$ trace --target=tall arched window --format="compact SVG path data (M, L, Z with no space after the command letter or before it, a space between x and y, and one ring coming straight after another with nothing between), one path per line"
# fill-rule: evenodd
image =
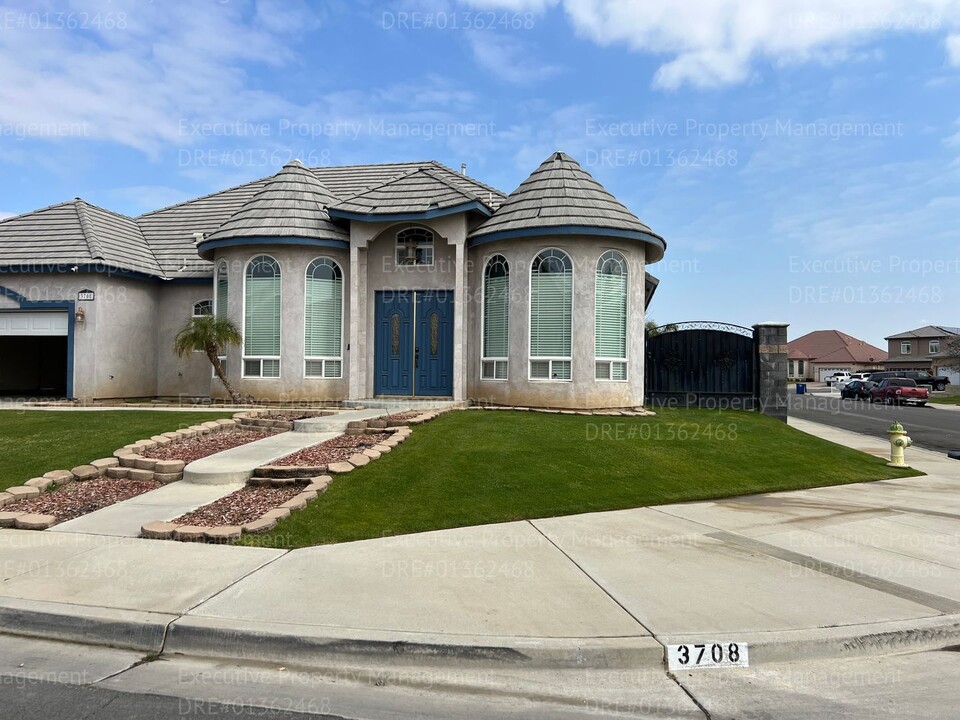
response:
M340 378L342 374L342 351L343 277L341 267L331 259L321 257L312 261L307 268L305 283L305 377L320 378Z
M481 380L504 380L508 379L509 333L509 266L507 261L502 255L494 255L487 263L484 271L483 300L483 340L481 364Z
M569 256L561 250L548 249L541 252L535 257L531 267L530 310L530 348L529 379L536 380L570 381L572 376L571 366L572 362L571 335L573 284L573 268Z
M627 337L627 264L621 253L612 250L603 253L598 260L596 271L595 310L595 328L596 380L626 381L627 377L627 356L626 349Z
M271 257L263 255L254 258L248 263L244 278L244 354L243 377L266 377L275 378L280 376L281 332L281 272L279 264Z
M218 265L215 283L214 306L214 313L219 316L226 316L228 313L228 275L226 262L222 262Z

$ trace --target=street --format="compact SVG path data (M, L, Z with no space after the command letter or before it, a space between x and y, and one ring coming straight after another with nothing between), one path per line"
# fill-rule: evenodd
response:
M885 431L895 421L899 421L905 428L916 446L938 452L960 451L960 412L932 407L890 406L851 399L841 400L838 393L810 393L803 395L790 394L789 399L789 415L795 417L877 437L885 437Z

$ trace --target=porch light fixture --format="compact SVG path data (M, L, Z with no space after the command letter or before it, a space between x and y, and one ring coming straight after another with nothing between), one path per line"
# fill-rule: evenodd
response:
M86 314L84 308L78 307L75 313L75 319L77 323L84 323Z

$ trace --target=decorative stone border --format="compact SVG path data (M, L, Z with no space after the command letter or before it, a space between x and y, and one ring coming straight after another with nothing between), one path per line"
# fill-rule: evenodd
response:
M281 410L249 410L234 415L233 417L238 420L242 428L247 429L260 429L271 428L290 431L294 429L294 420L278 420L265 418L261 418L260 415L272 414L285 411ZM310 417L328 417L336 414L336 411L324 410L326 411L317 411L317 414Z
M346 461L331 463L321 470L321 466L312 467L290 466L261 466L247 484L254 486L286 487L309 479L309 483L302 492L256 519L243 525L209 527L181 525L171 522L158 521L145 524L141 529L141 537L145 538L189 542L225 543L236 541L244 534L257 534L267 532L275 527L278 521L287 517L293 512L305 508L308 503L327 490L336 475L350 472L381 457L406 440L413 433L408 425L418 425L432 420L453 408L424 412L409 420L395 421L397 425L391 427L379 426L380 420L349 422L345 434L380 434L388 431L392 436L383 442L349 457ZM318 474L324 470L327 474Z
M221 419L158 435L126 445L114 452L112 457L98 459L70 470L54 470L26 481L22 486L13 486L0 493L0 527L14 527L18 529L43 530L57 524L56 516L19 512L3 512L2 507L17 500L36 497L40 494L75 481L82 482L102 478L156 481L166 484L182 479L185 462L177 460L158 460L138 455L144 450L163 445L182 439L188 439L236 427L241 423L236 419Z

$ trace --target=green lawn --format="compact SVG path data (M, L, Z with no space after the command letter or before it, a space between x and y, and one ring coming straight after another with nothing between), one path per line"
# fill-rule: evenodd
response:
M506 411L452 412L416 429L408 440L384 458L344 476L337 477L327 492L265 536L245 536L243 543L279 547L298 547L462 526L865 481L920 474L886 467L883 460L814 438L757 413L666 409L653 418L593 417Z
M0 410L0 490L16 485L50 470L69 469L98 458L109 457L118 447L160 433L212 420L232 416L230 412L124 411L74 411Z
M960 405L960 394L956 395L948 396L930 396L929 401L930 403L941 404L947 404Z

